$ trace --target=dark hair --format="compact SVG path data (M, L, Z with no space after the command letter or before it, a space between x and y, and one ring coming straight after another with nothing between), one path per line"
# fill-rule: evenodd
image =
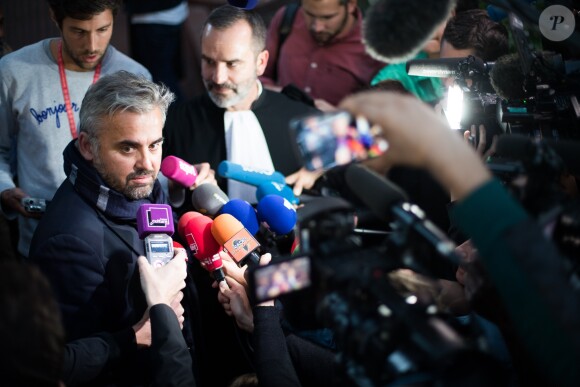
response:
M107 10L111 10L114 18L116 16L121 5L122 0L47 0L50 8L59 27L62 28L62 21L67 17L79 20L89 20L95 15L99 14Z
M60 316L60 311L54 298L52 290L47 280L36 267L16 261L5 261L0 263L0 359L0 372L3 386L57 386L61 378L65 340L64 331Z
M484 61L493 61L499 57L509 52L508 35L506 28L502 24L492 21L485 10L475 9L458 13L448 21L442 39L457 49L473 49L476 56Z
M251 29L256 52L260 52L265 50L267 30L264 22L260 15L252 11L249 11L229 5L223 5L213 10L210 14L205 22L202 30L205 31L206 27L209 25L218 30L224 30L231 27L240 20L244 20L249 24Z

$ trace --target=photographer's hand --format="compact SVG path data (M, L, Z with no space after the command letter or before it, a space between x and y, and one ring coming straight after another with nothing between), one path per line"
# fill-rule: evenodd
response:
M491 174L485 167L476 153L466 144L462 138L456 135L441 118L427 105L415 98L394 93L380 92L365 92L346 98L341 104L341 108L348 110L354 115L361 115L365 117L372 123L381 126L383 136L389 143L389 148L383 155L379 156L383 163L387 164L392 163L425 168L431 172L440 183L452 192L454 197L461 199L491 178Z

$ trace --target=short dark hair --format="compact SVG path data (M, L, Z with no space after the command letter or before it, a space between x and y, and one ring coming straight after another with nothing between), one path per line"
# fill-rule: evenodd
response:
M260 52L264 50L266 45L266 40L267 30L264 22L261 16L253 11L249 11L229 5L223 5L213 10L209 15L205 22L202 30L205 31L206 27L209 25L218 30L224 30L232 26L239 21L242 20L246 21L250 26L256 51Z
M62 22L66 16L78 20L89 20L95 15L99 14L110 9L114 17L116 16L121 5L122 0L47 0L50 8L59 27L62 28Z
M458 13L448 21L442 39L457 49L473 49L476 56L484 61L493 61L499 57L509 52L508 35L506 28L502 24L492 21L485 10L473 9Z
M0 265L0 344L0 372L3 386L58 386L61 376L65 344L65 335L60 316L60 311L56 302L51 288L47 280L35 266L16 261L2 261Z

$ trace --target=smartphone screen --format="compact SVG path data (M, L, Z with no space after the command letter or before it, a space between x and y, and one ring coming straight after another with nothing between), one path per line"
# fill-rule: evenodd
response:
M311 274L310 259L307 255L302 257L295 257L275 263L264 266L256 266L250 274L250 289L254 289L255 302L261 302L273 299L285 294L309 287L311 284Z
M297 148L306 168L310 170L318 170L378 156L384 152L388 146L387 141L377 135L381 132L375 127L371 127L366 119L362 117L355 118L345 111L340 111L329 113L319 113L290 121L290 127L295 137Z

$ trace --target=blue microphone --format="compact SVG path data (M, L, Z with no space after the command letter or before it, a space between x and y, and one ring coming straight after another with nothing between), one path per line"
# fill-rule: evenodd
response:
M285 184L285 177L279 172L275 171L271 173L246 168L239 164L238 164L225 160L219 164L217 169L218 175L225 178L234 180L257 187L263 183L274 182L281 184Z
M256 212L254 208L246 201L239 199L231 199L228 203L224 204L220 211L221 214L230 214L240 222L252 235L256 235L259 229L259 224Z
M268 195L276 195L280 196L284 198L294 205L299 204L299 199L293 193L292 189L287 185L274 182L267 182L269 183L264 183L258 186L256 192L256 198L258 202L263 198Z
M240 8L247 10L251 10L255 8L258 2L258 0L228 0L229 4L235 7Z
M282 197L277 195L266 195L258 202L257 209L258 219L271 231L278 235L285 235L290 233L293 229L296 223L297 217L296 211L294 207L289 201Z

